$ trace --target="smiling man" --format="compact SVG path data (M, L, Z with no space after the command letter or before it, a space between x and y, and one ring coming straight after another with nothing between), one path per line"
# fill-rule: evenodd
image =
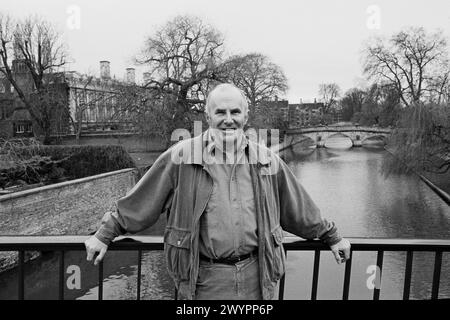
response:
M243 130L248 118L248 105L243 93L232 84L220 84L211 91L207 98L205 111L209 129L200 136L182 141L163 153L145 175L127 195L117 201L115 211L106 213L96 234L86 241L87 259L91 261L96 253L95 265L102 260L109 244L117 235L139 232L154 224L162 213L166 213L167 221L164 239L167 268L177 288L179 299L273 299L275 286L285 271L285 255L282 244L284 230L307 239L318 238L329 245L338 263L344 262L350 256L350 243L338 235L335 225L322 218L318 209L284 161L268 149L247 139ZM183 161L173 161L175 155L183 154Z

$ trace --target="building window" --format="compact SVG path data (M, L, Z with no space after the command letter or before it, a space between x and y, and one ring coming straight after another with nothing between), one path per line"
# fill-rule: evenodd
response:
M17 125L15 127L15 133L24 133L25 131L25 125L21 124Z
M20 124L14 124L13 126L14 130L14 134L18 134L21 135L26 133L29 134L33 132L32 123L22 123Z

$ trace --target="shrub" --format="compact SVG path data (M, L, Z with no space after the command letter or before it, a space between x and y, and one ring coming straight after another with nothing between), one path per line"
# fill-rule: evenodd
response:
M10 150L8 151L4 148L2 152L4 156L14 163L14 165L0 169L0 187L4 187L13 184L29 184L41 182L47 183L51 183L69 179L76 179L103 173L137 166L127 152L120 146L114 146L108 145L96 146L86 145L88 146L38 145L32 145L28 146L18 145L13 146L9 145Z

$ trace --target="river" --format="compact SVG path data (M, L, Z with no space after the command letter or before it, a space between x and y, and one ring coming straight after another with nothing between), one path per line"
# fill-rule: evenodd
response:
M323 216L335 222L344 237L391 238L421 238L450 239L450 207L415 175L384 176L381 172L382 158L392 156L380 147L349 148L349 142L344 137L328 140L326 149L294 149L287 152L285 156L291 168L321 210ZM105 259L104 299L134 299L136 294L137 253L129 252L108 252ZM28 264L25 270L26 278L25 295L27 299L57 299L58 264L56 255L49 254ZM165 269L163 252L146 252L143 256L141 299L173 299L173 287ZM313 264L313 253L289 251L288 256L285 292L285 299L310 299ZM373 294L374 274L373 267L376 263L376 253L355 252L353 256L349 299L371 299ZM71 288L65 288L65 299L97 299L96 268L85 262L85 252L70 252L66 254L65 265L79 267L81 278L79 285L72 283ZM386 252L384 257L380 299L402 299L406 252ZM341 299L345 266L336 264L330 252L322 252L319 271L318 299ZM433 271L434 253L419 252L414 254L410 299L430 299ZM0 275L0 299L15 299L17 295L17 271L11 270ZM450 255L443 253L439 298L450 298ZM160 224L149 232L160 235L163 228ZM66 281L71 282L71 272L66 275Z

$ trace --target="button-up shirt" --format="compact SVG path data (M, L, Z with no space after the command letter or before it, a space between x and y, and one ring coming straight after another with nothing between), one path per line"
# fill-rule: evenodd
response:
M248 142L245 137L237 150L235 161L207 161L205 168L213 179L213 191L200 221L200 242L199 249L201 254L210 258L222 258L246 254L256 249L258 245L256 216L253 190L248 162L244 150ZM207 152L208 157L217 159L222 157L223 153L213 141L209 141Z

